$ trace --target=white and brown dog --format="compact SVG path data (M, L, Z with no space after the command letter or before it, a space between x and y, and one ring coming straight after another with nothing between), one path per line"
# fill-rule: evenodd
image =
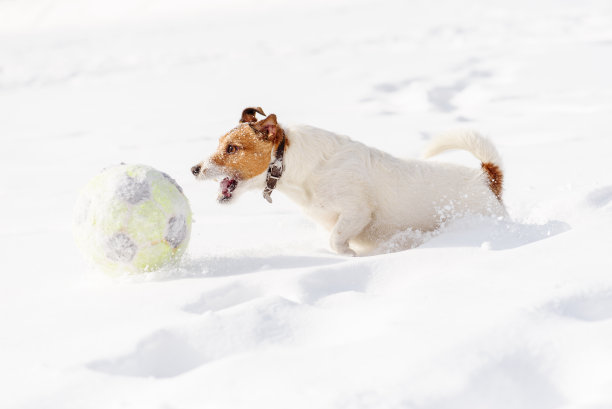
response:
M397 233L407 230L433 231L452 216L474 213L500 216L506 214L501 199L503 174L499 155L491 142L474 132L458 132L445 134L434 140L424 156L428 157L450 149L461 149L469 151L483 163L479 169L446 163L398 158L345 137L324 130L302 125L281 127L273 113L261 121L256 121L256 113L266 116L262 109L258 107L244 109L239 125L221 137L217 150L210 158L190 169L197 179L221 179L219 201L228 202L244 191L263 188L264 197L271 203L270 193L276 188L302 207L305 212L331 232L330 245L337 253L353 255L372 249L388 240Z

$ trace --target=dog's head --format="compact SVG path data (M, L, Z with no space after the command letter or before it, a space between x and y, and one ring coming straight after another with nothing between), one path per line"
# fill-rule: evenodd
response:
M239 125L221 137L216 151L206 160L192 167L191 171L198 180L215 179L220 180L220 190L218 198L219 202L227 202L236 195L250 189L264 186L266 173L271 160L271 156L280 143L284 135L282 128L278 125L276 115L272 114L260 121L256 121L256 113L266 116L260 107L250 107L243 110Z

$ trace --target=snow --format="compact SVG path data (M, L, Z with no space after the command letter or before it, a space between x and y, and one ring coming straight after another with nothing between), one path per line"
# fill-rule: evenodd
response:
M2 216L0 274L0 407L5 408L477 408L612 408L612 167L612 3L606 0L380 1L212 1L26 0L0 2L0 165ZM278 191L271 206L255 191L229 207L216 204L217 185L195 182L189 169L215 148L217 138L236 124L244 106L260 106L286 123L300 122L335 131L402 157L417 157L434 134L457 127L475 128L492 139L503 157L506 179L504 198L511 220L464 218L446 226L423 245L412 250L359 258L338 257L327 249L328 237ZM175 177L192 203L195 221L188 253L178 269L114 279L88 269L74 245L70 228L73 208L79 189L104 167L122 162L148 164ZM468 154L450 153L437 159L479 166Z

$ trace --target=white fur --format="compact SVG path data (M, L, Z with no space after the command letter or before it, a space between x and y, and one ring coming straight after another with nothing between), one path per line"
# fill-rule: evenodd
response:
M310 216L331 231L330 246L337 252L345 254L355 254L354 249L367 251L389 239L392 235L407 229L426 231L434 230L449 217L469 213L501 215L505 213L503 207L489 188L487 180L480 168L475 169L452 164L410 159L403 160L340 135L308 126L283 127L290 142L285 154L285 170L276 188L297 203ZM466 149L483 161L500 165L500 158L494 146L485 138L473 132L456 132L443 135L434 141L427 151L430 156L448 149Z
M491 163L497 165L501 170L502 166L502 160L494 145L487 139L475 131L468 130L464 131L452 131L441 134L436 137L428 147L423 156L427 158L434 156L447 150L456 149L466 150L470 152L483 163Z

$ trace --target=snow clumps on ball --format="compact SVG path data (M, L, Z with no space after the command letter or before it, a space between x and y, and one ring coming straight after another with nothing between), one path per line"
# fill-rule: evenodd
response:
M170 176L151 167L143 165L127 165L123 164L106 169L89 181L80 194L74 212L74 233L77 244L85 256L108 272L143 272L155 270L179 259L187 247L191 231L192 214L189 203L180 186Z

